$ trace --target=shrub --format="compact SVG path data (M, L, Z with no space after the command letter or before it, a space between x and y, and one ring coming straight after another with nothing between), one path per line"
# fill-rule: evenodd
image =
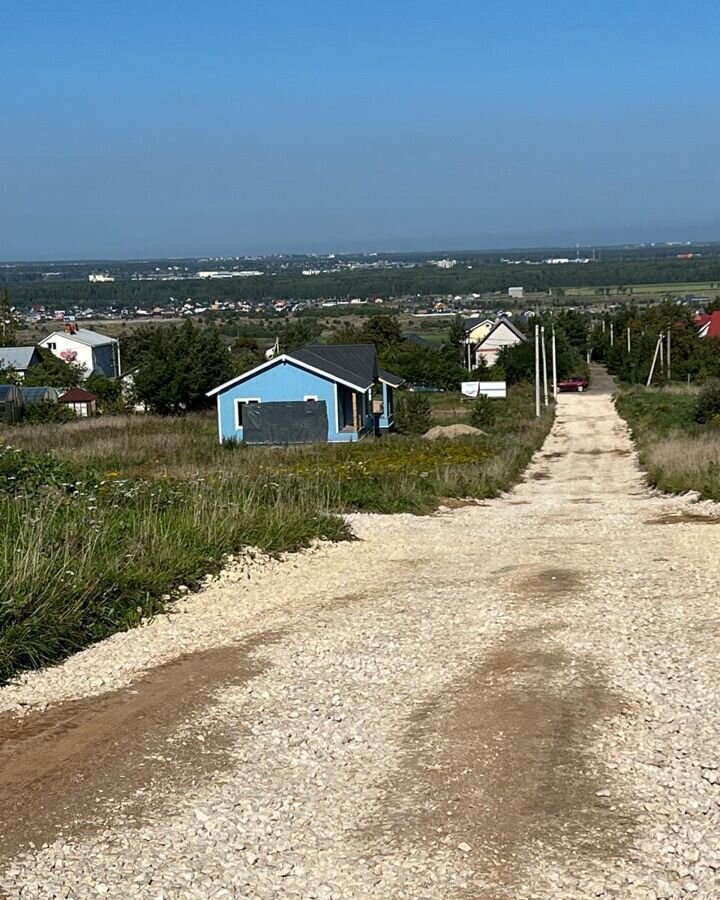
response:
M716 422L720 423L720 380L714 380L706 383L701 389L696 401L695 410L695 420L699 423L703 424Z
M413 392L405 392L398 395L396 407L395 422L398 431L405 434L423 434L430 428L432 423L430 402L425 395Z
M30 424L62 423L76 421L77 417L69 405L48 401L41 401L43 402L25 406L23 412L23 420Z
M470 424L474 427L479 428L493 424L496 418L496 408L492 400L485 396L481 395L474 401L469 419Z

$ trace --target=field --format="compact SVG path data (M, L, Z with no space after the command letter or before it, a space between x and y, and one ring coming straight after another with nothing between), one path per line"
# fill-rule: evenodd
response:
M720 501L720 427L714 424L702 425L695 422L695 408L698 394L697 390L676 387L655 390L642 388L627 389L619 394L616 401L618 411L628 422L639 451L640 461L646 471L649 484L668 493L698 492L702 499Z
M213 415L195 415L182 418L109 417L63 425L24 426L4 430L5 447L0 450L0 513L4 551L0 561L0 683L21 669L42 666L159 611L178 585L193 586L207 573L218 569L226 555L249 546L272 553L302 548L318 538L341 540L350 536L341 512L354 511L429 513L447 498L493 497L513 484L546 435L553 414L536 421L529 391L515 388L484 436L432 443L419 438L396 436L366 440L356 445L321 445L308 448L274 449L220 446ZM466 413L457 395L441 395L438 414L443 423L460 420Z
M626 300L631 296L639 295L652 295L661 297L667 294L676 295L688 293L713 296L720 293L720 282L688 282L684 283L659 283L637 284L629 285L627 294L617 294L617 296ZM575 297L597 297L600 291L609 290L615 297L618 285L614 284L567 288L566 293ZM628 294L632 290L632 295Z

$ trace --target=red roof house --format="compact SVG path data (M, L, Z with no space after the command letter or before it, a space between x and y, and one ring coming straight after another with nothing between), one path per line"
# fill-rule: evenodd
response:
M86 417L94 415L96 410L97 395L79 388L72 388L60 397L58 402L69 405L78 417Z
M710 314L703 314L696 317L699 327L699 336L702 337L720 338L720 309Z

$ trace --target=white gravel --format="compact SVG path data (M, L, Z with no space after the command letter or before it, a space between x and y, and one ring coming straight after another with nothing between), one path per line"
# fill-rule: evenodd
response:
M91 648L54 669L28 676L0 692L0 709L21 712L123 686L149 667L179 655L275 630L281 638L257 651L269 666L246 685L220 689L199 716L177 726L202 738L221 726L237 735L228 759L195 787L165 785L157 804L150 791L142 817L126 816L120 804L101 803L86 827L7 862L0 884L10 898L345 898L446 900L455 896L513 898L720 898L720 746L718 727L720 618L717 611L720 527L709 524L647 524L664 514L699 509L687 499L657 498L644 489L626 432L606 395L561 396L556 427L524 482L507 498L426 518L359 516L351 518L358 542L322 547L279 561L245 559L175 607L177 612ZM411 765L415 754L465 753L430 717L426 732L416 722L430 703L451 709L474 672L501 647L511 650L521 638L544 652L562 654L563 666L547 675L547 695L565 696L582 678L596 679L597 691L621 698L622 709L596 721L573 777L602 778L594 788L595 803L617 808L629 825L625 847L610 857L603 842L581 849L570 828L575 810L547 816L548 841L519 831L506 853L507 884L483 856L483 833L458 834L453 823L427 834L402 825L418 815L414 791L425 776ZM505 801L488 758L487 779L471 787L473 801L503 813ZM491 720L486 733L509 755L523 749L506 745Z

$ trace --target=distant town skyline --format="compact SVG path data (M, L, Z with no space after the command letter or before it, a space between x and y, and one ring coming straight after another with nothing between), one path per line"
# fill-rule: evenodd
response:
M7 5L0 17L6 39L3 52L2 141L0 145L0 260L173 258L218 255L472 248L498 249L720 239L718 148L720 125L715 109L715 36L720 19L718 4L697 0L682 16L667 0L614 0L590 7L559 0L547 5L525 0L490 5L463 0L441 6L428 0L368 1L360 7L320 0L299 4L284 0L210 0L201 6L185 0L100 6L87 0Z

